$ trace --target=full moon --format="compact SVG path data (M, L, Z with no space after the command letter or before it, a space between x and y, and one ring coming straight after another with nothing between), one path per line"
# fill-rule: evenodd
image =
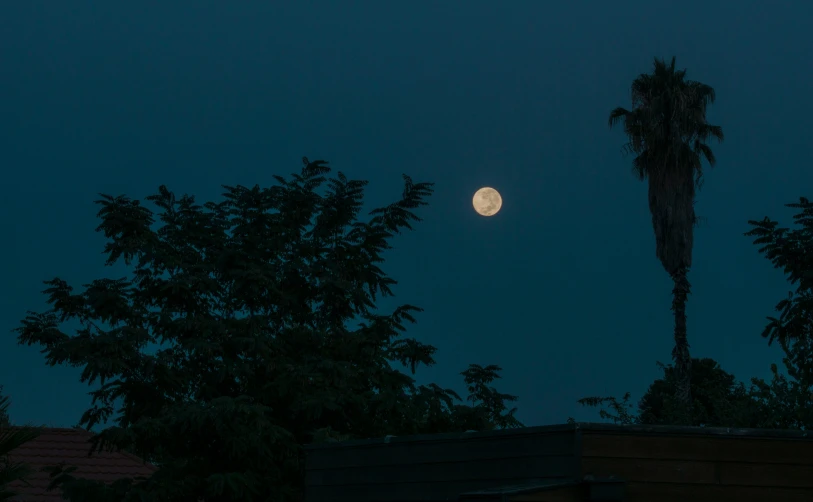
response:
M499 193L495 189L488 187L483 187L475 192L472 202L473 206L476 212L484 216L493 216L499 211L502 205L502 199Z

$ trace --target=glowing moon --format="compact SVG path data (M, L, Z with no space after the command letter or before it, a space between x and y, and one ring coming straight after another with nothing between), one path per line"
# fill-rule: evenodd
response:
M499 211L502 205L502 199L499 193L495 189L488 187L483 187L475 192L472 202L473 206L476 212L484 216L493 216Z

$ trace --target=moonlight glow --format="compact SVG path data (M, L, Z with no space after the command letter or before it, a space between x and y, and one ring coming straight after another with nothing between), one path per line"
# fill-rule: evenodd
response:
M493 216L499 211L502 205L502 199L499 193L495 189L488 187L483 187L475 192L472 202L473 206L476 212L484 216Z

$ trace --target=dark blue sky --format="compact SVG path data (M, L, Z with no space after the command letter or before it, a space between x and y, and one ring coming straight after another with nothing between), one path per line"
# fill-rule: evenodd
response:
M125 269L104 269L94 203L98 192L144 197L161 185L208 200L219 197L221 184L270 185L273 175L299 170L301 156L325 159L352 178L368 179L370 205L386 204L400 195L402 172L436 184L436 194L416 231L398 239L385 267L399 282L394 300L426 308L410 334L439 348L438 365L419 377L463 390L458 373L472 362L504 366L501 390L519 395L519 417L531 426L596 417L575 403L583 395L632 393L636 400L659 373L654 361L669 361L672 344L671 283L655 257L645 184L635 180L621 151L623 133L607 129L607 115L614 106L629 106L629 84L639 74L650 70L653 57L675 57L691 78L713 85L719 97L708 118L724 127L726 143L714 147L719 165L708 173L696 208L705 221L696 232L688 333L694 356L712 357L739 377L764 376L779 354L759 336L766 318L789 287L743 234L747 220L770 215L788 220L783 204L812 193L810 134L813 128L811 5L806 2L714 1L672 2L484 2L109 2L28 0L6 4L0 27L0 159L3 179L0 263L5 298L0 311L0 382L13 400L11 420L70 427L90 403L77 368L47 368L37 348L18 346L12 330L28 310L44 309L41 281L59 275L77 287L103 275L120 277ZM496 187L504 197L503 210L493 218L478 217L471 208L471 194L482 185Z

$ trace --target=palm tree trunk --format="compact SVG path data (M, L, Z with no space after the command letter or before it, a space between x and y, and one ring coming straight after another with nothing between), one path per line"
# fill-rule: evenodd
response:
M675 318L674 331L674 340L675 344L672 353L678 380L676 388L676 394L677 404L683 408L681 413L682 425L691 425L692 417L691 372L691 359L687 337L687 328L686 305L690 289L690 284L687 278L688 272L688 267L682 267L672 276L674 283L672 309Z

